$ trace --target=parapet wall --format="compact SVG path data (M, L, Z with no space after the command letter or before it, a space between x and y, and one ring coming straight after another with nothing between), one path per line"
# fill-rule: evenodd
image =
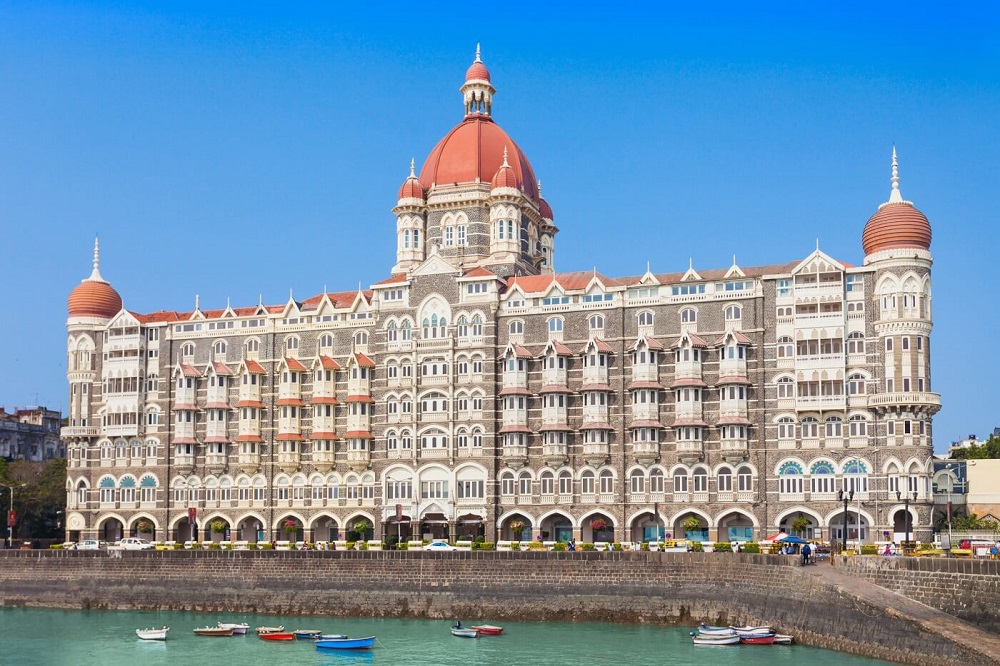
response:
M350 616L456 618L503 620L591 620L632 623L694 624L769 623L805 644L905 663L969 664L994 663L933 632L920 629L911 617L880 608L795 566L793 558L747 554L650 553L342 552L205 551L123 552L10 551L0 553L0 604L7 606L40 606L70 608L149 609Z
M1000 560L977 560L952 558L890 557L848 557L835 559L836 566L846 573L869 581L887 589L971 623L996 634L1000 634Z

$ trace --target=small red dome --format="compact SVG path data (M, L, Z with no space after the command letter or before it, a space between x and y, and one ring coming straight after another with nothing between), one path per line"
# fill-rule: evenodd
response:
M85 280L72 291L67 302L69 317L80 317L89 316L109 319L121 311L123 303L119 294L107 282L90 280Z
M540 198L539 203L539 209L541 216L545 219L554 220L553 213L551 207L548 203L544 198Z
M491 80L489 72L485 65L481 61L476 61L468 68L466 75L466 82L474 80L483 80L490 82Z
M420 183L419 179L415 176L411 175L403 183L399 191L398 199L406 199L410 198L419 199L424 199L424 190Z
M866 256L883 250L901 248L914 248L929 250L932 238L931 226L925 215L908 202L885 203L868 221L863 231L862 244Z
M505 162L495 174L491 182L491 189L504 188L509 188L520 189L520 184L514 169Z
M516 177L522 192L531 199L538 200L537 182L529 161L519 147L488 115L470 115L448 133L431 152L420 171L420 183L426 191L434 185L445 185L492 182L493 177L504 163L504 149L508 147L508 162Z

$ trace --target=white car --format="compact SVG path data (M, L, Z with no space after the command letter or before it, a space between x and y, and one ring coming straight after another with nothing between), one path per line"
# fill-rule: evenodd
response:
M107 541L89 540L83 540L72 546L72 550L103 550L107 549L109 545Z
M117 549L122 550L151 550L155 548L151 542L140 538L128 537L130 538L123 538L116 546Z
M422 547L424 551L446 551L448 552L457 550L457 547L451 545L445 541L434 541L429 544Z

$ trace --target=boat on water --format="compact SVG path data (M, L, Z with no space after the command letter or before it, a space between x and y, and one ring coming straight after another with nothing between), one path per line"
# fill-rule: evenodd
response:
M234 634L234 630L231 628L225 628L217 626L215 627L209 627L197 628L193 630L196 635L214 637L230 637Z
M729 627L714 626L706 625L699 625L696 631L697 634L704 636L732 636L737 635L735 630Z
M480 634L480 630L473 628L454 628L454 627L450 629L452 635L456 637L469 638L478 638Z
M321 636L322 632L318 630L302 629L297 629L292 632L296 639L303 640L311 640L317 638Z
M762 635L757 635L740 637L740 642L744 644L757 645L772 645L775 641L775 634Z
M255 632L259 634L264 633L277 633L285 631L283 626L260 626L255 628Z
M291 632L260 632L258 634L259 638L269 641L291 641L295 640L295 635Z
M759 626L755 627L751 626L744 626L742 627L732 626L728 627L735 632L738 636L742 637L761 636L775 633L772 627L768 626Z
M317 635L316 640L337 640L346 639L349 637L345 634L322 634L318 636Z
M785 645L790 645L795 641L791 635L786 635L776 634L774 638L774 644Z
M221 622L217 625L222 628L232 628L234 635L243 635L247 633L249 626L247 623L221 623Z
M166 640L169 629L170 628L165 626L159 629L155 628L136 629L136 634L140 640L157 640L162 641Z
M375 641L375 636L361 638L343 638L327 639L323 638L315 640L316 649L353 650L371 649Z
M496 636L501 635L503 631L503 627L492 625L478 625L470 627L471 629L478 630L481 636Z
M692 635L692 641L694 645L707 646L718 646L739 644L741 640L739 636L736 635L724 636L701 635L696 633Z

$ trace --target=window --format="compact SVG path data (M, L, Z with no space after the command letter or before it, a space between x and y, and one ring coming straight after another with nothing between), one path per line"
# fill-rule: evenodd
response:
M794 313L793 306L780 306L776 308L776 316L779 318L783 318L792 317Z
M733 487L732 480L732 472L728 469L723 469L718 472L717 479L717 492L732 492Z
M777 342L776 352L778 358L794 358L794 344L792 338L788 336L781 336Z
M862 395L866 394L866 381L863 375L859 374L853 374L848 377L847 390L848 395Z
M457 245L462 246L466 246L466 225L457 225Z
M708 474L704 468L697 468L693 474L693 492L698 493L703 493L708 492Z
M523 334L524 330L524 325L523 321L511 321L508 326L509 334L514 335L518 335Z
M803 493L804 481L804 476L802 468L798 463L789 461L782 464L779 470L779 494L799 494Z
M523 471L518 478L518 494L523 496L527 495L531 496L531 491L532 481L529 473Z
M790 417L783 417L778 420L778 439L794 439L795 435L795 421Z
M181 349L181 355L185 357L190 357L194 356L195 348L193 343L188 342L183 345Z
M246 347L246 351L249 353L257 353L259 350L259 341L255 339L247 340Z
M296 337L288 337L285 342L285 349L286 355L292 355L298 350L299 346L299 339Z
M730 305L725 308L725 320L730 322L742 320L742 308L738 305ZM727 283L727 287L730 285Z
M563 319L555 317L548 321L548 329L550 333L561 333L563 330Z
M697 311L693 308L685 308L680 311L680 318L682 323L697 323Z
M513 473L507 473L501 476L501 494L510 496L515 494L515 478Z
M358 331L354 336L354 345L358 346L368 345L368 333L364 331Z
M865 341L863 333L855 331L849 334L847 338L847 350L848 354L865 354Z
M686 470L679 470L674 474L673 481L673 489L675 493L688 493L688 475Z
M864 275L850 274L846 276L846 292L863 292L864 288Z
M613 300L613 295L601 292L596 293L587 294L582 297L582 302L586 303L609 302Z
M818 494L832 494L836 492L835 485L835 473L831 464L825 461L821 461L813 464L810 470L810 492Z
M811 417L802 418L802 439L814 439L818 438L818 419Z
M850 437L868 437L868 421L863 415L852 415L849 420L849 433Z
M600 474L599 478L600 484L600 494L609 494L614 492L614 480L613 473L609 470L603 470Z
M595 494L595 477L593 471L588 470L581 473L581 493L587 495L591 495Z
M843 436L843 425L842 420L838 417L833 416L826 419L825 426L825 436L829 438L839 438Z
M654 316L652 312L648 311L644 311L639 313L637 318L638 326L643 327L649 327L653 326Z

